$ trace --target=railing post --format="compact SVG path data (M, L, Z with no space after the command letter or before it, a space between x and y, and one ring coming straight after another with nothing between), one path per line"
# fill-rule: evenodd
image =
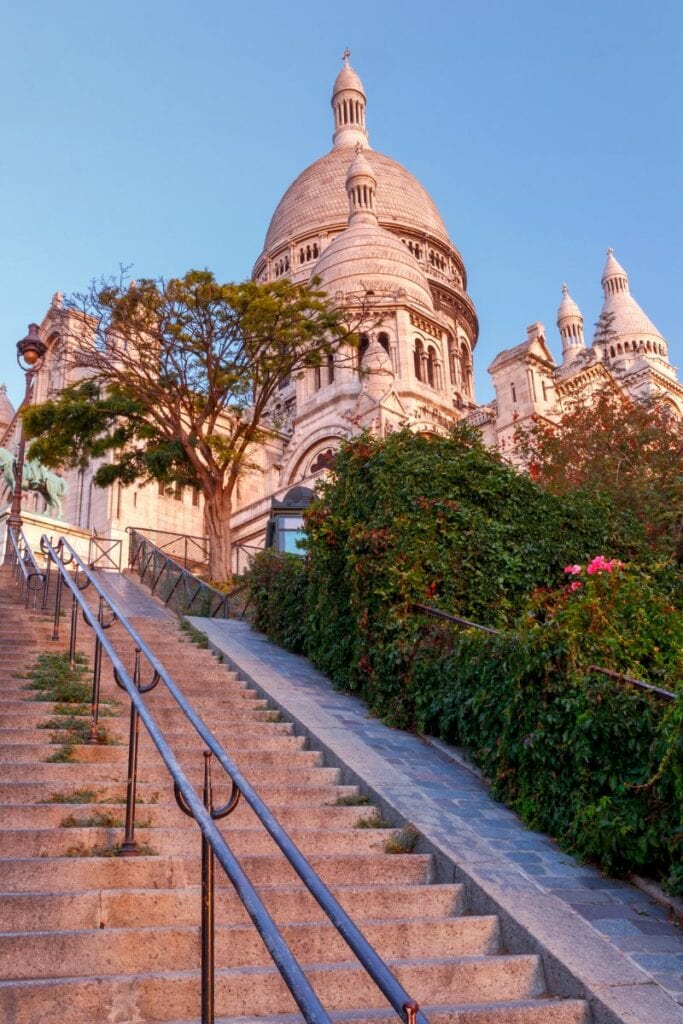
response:
M72 599L70 630L69 653L69 658L70 668L74 669L75 661L76 645L77 637L78 603L74 595Z
M51 560L48 556L46 559L45 580L43 590L42 610L46 610L47 608L49 591L51 576L51 568L52 564Z
M214 854L209 842L202 833L201 874L201 897L202 901L201 918L201 1024L214 1024L215 1006L214 976L215 954L214 893ZM204 752L204 774L203 803L208 812L212 813L212 791L210 762L212 755L208 750Z
M63 584L63 580L61 572L58 572L57 578L55 602L55 609L53 626L52 641L59 641L59 622L61 611L61 604Z
M98 725L101 671L102 659L102 644L98 633L96 631L95 649L93 663L93 675L91 709L91 717L90 730L88 742L92 744L98 743ZM98 615L97 620L99 625L102 626L104 619L104 599L101 595L99 599Z
M135 825L137 773L139 726L139 717L135 704L131 700L129 739L129 748L127 782L125 829L124 837L119 856L137 856L140 852L134 835ZM140 648L136 648L133 680L138 690L140 690Z

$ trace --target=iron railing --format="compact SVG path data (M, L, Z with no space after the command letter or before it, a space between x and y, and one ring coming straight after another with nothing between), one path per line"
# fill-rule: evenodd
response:
M38 608L38 595L41 594L41 608L46 609L48 594L49 576L46 570L40 569L22 530L16 531L8 526L7 531L7 560L14 573L25 608L30 608L32 596L34 609Z
M120 572L121 568L123 543L121 539L92 535L89 540L88 563L90 568L106 569Z
M129 527L128 532L135 532L154 544L157 549L163 552L184 568L194 572L207 569L209 564L209 542L207 537L191 535L145 527Z
M159 548L138 530L129 526L129 567L138 574L142 582L168 606L178 614L187 614L213 618L228 618L230 614L230 596L198 578Z
M40 547L58 571L61 585L56 592L55 632L59 627L59 607L64 586L71 594L73 603L95 634L97 646L93 676L90 742L97 742L97 724L101 654L107 654L117 684L131 699L130 735L127 777L126 827L122 855L138 853L134 835L137 776L137 736L140 719L158 751L172 779L177 802L183 811L196 821L202 836L202 890L201 998L202 1024L214 1024L213 902L214 857L229 878L306 1021L312 1024L331 1024L328 1015L214 820L231 812L243 797L372 980L406 1024L428 1024L425 1016L345 912L168 673L97 580L63 537L55 547L45 535ZM197 795L145 701L144 695L161 681L183 715L205 744L203 800ZM116 622L126 631L136 647L135 669L129 674L106 632ZM215 757L231 782L231 796L223 808L212 807L211 757ZM91 585L98 596L98 612L91 611L81 591ZM72 615L70 654L75 657L77 616ZM141 662L142 657L152 674L149 683L142 684ZM67 564L84 579L80 587L67 569Z
M618 672L595 665L590 665L586 670L588 674L595 672L606 676L616 681L652 694L660 699L668 702L676 700L678 695L673 692ZM463 628L471 628L492 635L500 635L502 631L492 627L488 627L454 615L428 605L416 603L410 606L412 610L438 619L445 620Z

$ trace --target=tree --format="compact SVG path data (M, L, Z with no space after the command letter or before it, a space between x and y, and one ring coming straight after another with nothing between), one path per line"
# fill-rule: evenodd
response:
M267 283L219 284L209 271L189 271L182 279L103 282L68 303L75 312L71 361L86 378L64 390L57 399L29 409L24 418L27 436L33 439L29 454L48 465L85 466L92 458L107 457L93 478L98 486L153 480L197 486L204 496L204 522L210 550L209 574L216 581L231 577L231 515L238 476L253 463L254 448L263 443L278 425L269 420L269 406L282 382L330 358L344 359L357 342L344 310L332 305L322 290L281 280ZM86 349L82 338L89 333L92 341Z
M600 492L608 496L615 508L636 519L644 530L649 547L657 552L683 560L683 422L670 406L662 402L641 402L613 392L604 391L576 404L556 423L540 420L530 429L519 428L515 437L531 477L551 493L562 494L575 490Z

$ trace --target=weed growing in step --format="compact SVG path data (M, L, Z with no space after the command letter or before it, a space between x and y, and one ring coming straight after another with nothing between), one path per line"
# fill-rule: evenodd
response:
M414 852L415 848L420 837L420 834L413 824L408 823L394 835L388 837L384 845L384 851L388 854L408 854Z
M56 793L44 801L38 801L42 803L65 804L90 804L100 802L98 799L99 793L96 791L85 789L78 789L70 793Z
M369 797L361 794L352 794L348 795L339 795L332 804L328 804L328 806L336 806L343 807L368 805L370 801Z
M114 828L118 828L123 826L123 820L111 811L96 812L88 817L77 817L72 814L64 818L61 823L61 827L68 828L86 828L91 827Z
M86 657L81 653L76 654L74 667L70 668L68 655L64 653L58 654L41 654L29 672L30 680L26 688L36 691L35 701L53 701L63 704L88 705L91 695L91 685L83 680L88 670Z
M352 828L359 829L388 829L393 827L391 823L385 819L376 811L368 817L358 819Z
M107 845L96 845L92 847L87 847L82 844L78 844L67 849L64 855L67 857L77 858L100 857L113 857L118 855L123 847L121 843ZM147 844L138 844L138 849L141 856L158 856L158 852L154 848Z
M183 619L180 625L181 630L186 633L191 642L203 649L208 649L209 643L208 636L188 622L187 620Z

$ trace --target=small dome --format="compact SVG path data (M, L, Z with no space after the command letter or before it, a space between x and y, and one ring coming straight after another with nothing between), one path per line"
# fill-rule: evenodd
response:
M583 319L581 311L577 304L569 294L568 287L565 283L562 287L563 298L558 309L557 320L558 324L568 318L576 318Z
M367 177L372 179L376 184L376 178L372 166L366 157L362 148L358 147L356 156L349 166L346 177L347 186L350 180L357 177Z
M345 62L335 81L333 88L333 97L341 91L347 90L351 90L361 93L365 98L365 91L361 80L357 73L349 63Z
M428 282L417 261L404 244L393 234L374 223L366 221L354 221L349 227L334 239L323 253L312 272L321 278L323 288L332 296L338 291L347 292L360 292L364 288L374 291L389 292L404 291L406 296L415 303L429 310L433 310L433 302Z

